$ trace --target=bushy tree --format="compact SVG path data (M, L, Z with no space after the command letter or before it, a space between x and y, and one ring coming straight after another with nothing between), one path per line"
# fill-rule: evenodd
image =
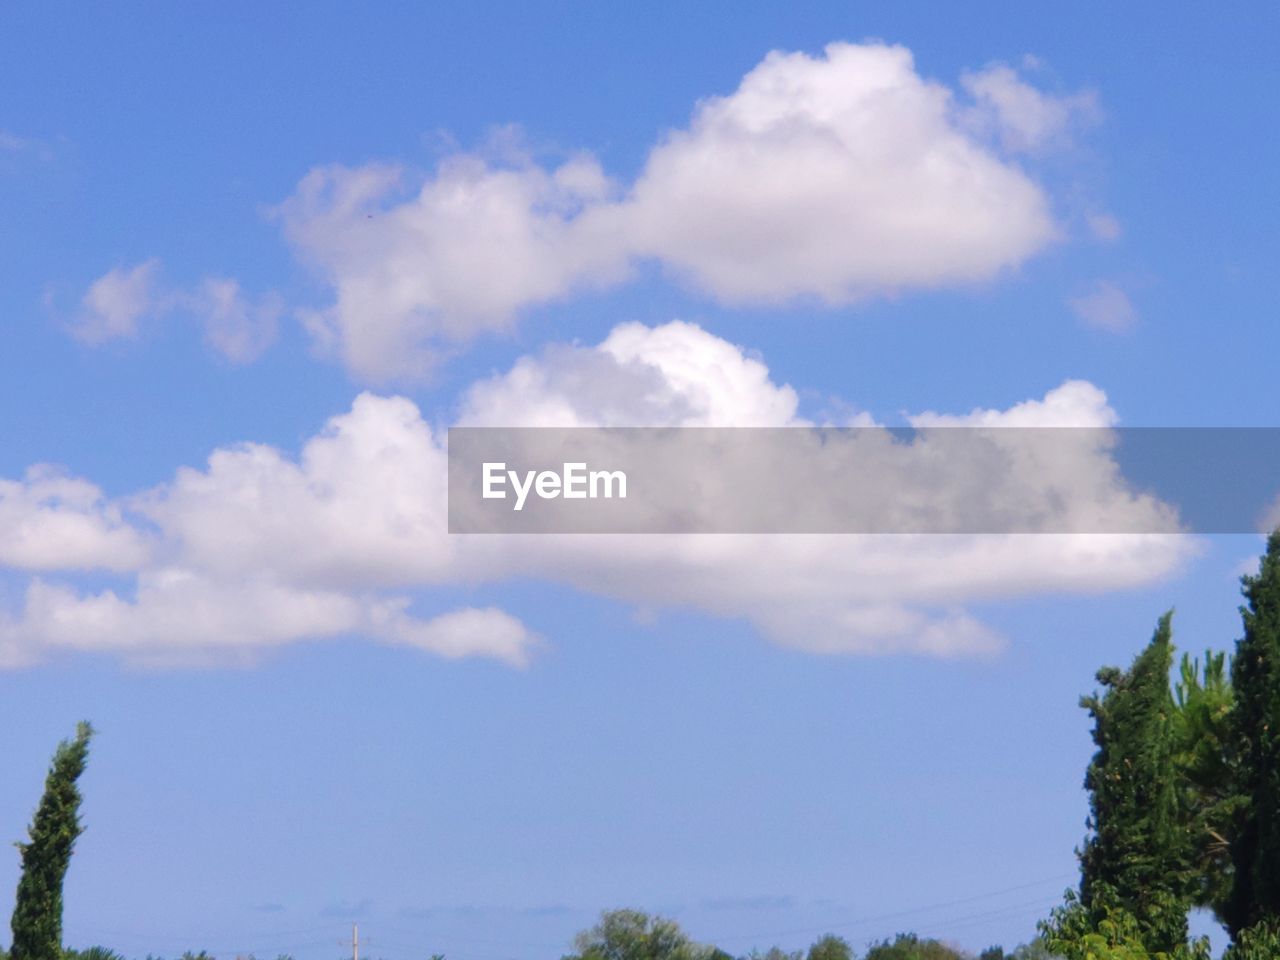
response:
M715 949L694 943L675 921L634 910L622 909L604 912L596 926L577 935L574 942L576 953L567 956L563 960L709 960Z
M1270 535L1257 575L1242 577L1242 591L1247 603L1240 608L1244 627L1243 637L1238 641L1231 673L1235 697L1231 728L1235 750L1236 819L1230 846L1232 867L1231 888L1223 917L1235 940L1250 927L1275 928L1280 921L1280 529Z
M842 938L833 934L826 934L814 942L807 951L807 960L853 960L853 952L848 942Z
M1090 795L1090 833L1080 854L1082 873L1079 901L1095 928L1116 908L1135 921L1138 940L1154 952L1170 952L1187 942L1187 905L1190 895L1189 842L1175 772L1175 707L1170 684L1172 659L1171 612L1161 618L1152 639L1126 672L1114 667L1101 669L1096 676L1106 693L1083 697L1081 703L1094 718L1093 737L1097 750L1087 770L1085 785Z
M1064 960L1209 960L1209 942L1203 938L1191 943L1180 943L1170 950L1150 950L1143 940L1143 927L1138 919L1121 907L1110 905L1100 905L1101 917L1095 911L1087 908L1069 891L1066 904L1056 910L1050 920L1040 924L1041 936L1040 944L1050 956Z
M79 815L81 796L76 783L85 768L92 731L88 722L78 724L76 737L58 745L46 780L44 793L29 830L29 842L17 844L21 854L22 868L11 925L13 936L9 960L62 960L63 883L76 840L83 830Z
M900 933L892 941L885 940L871 946L868 951L864 960L966 960L965 955L935 939L923 939L912 933Z

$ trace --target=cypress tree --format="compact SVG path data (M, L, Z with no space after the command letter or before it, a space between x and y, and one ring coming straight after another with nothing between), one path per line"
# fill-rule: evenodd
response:
M57 748L46 780L44 793L29 830L29 842L17 844L21 854L22 868L11 925L13 937L9 960L62 960L62 893L63 883L76 840L82 831L79 813L81 796L76 783L86 765L89 744L93 731L88 722L78 724L75 739L62 742Z
M1082 870L1080 903L1094 924L1105 920L1111 910L1118 908L1133 916L1142 942L1149 951L1172 951L1186 944L1189 893L1187 832L1180 821L1179 794L1175 773L1176 737L1173 700L1169 676L1172 663L1171 612L1162 616L1152 639L1127 672L1114 667L1101 669L1096 676L1106 693L1082 698L1081 704L1094 718L1093 739L1098 749L1087 771L1085 785L1090 793L1090 834L1080 855Z
M1178 749L1177 765L1182 809L1188 835L1192 883L1191 900L1197 906L1210 908L1224 923L1231 892L1232 876L1230 842L1239 805L1235 790L1234 751L1232 726L1234 698L1225 653L1206 651L1203 663L1183 655L1175 694Z
M1224 918L1234 939L1244 930L1264 922L1273 927L1280 919L1280 529L1270 535L1257 575L1242 577L1242 592L1247 602L1240 608L1245 632L1237 644L1232 673L1235 701L1232 717L1233 742L1236 750L1235 775L1237 817L1231 843L1232 888Z

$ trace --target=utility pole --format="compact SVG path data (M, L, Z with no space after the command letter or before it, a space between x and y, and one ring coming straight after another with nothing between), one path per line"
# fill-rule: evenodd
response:
M358 924L353 922L353 928L351 945L352 947L352 960L359 960L359 947Z

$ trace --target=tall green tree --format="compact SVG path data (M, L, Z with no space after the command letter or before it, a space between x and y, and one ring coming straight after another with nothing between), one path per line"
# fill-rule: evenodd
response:
M76 784L85 767L93 731L87 721L78 724L76 736L58 746L46 779L44 793L29 830L29 842L17 844L21 854L22 868L11 925L12 941L9 960L62 960L63 883L76 840L82 832L79 810L82 797Z
M1092 921L1101 922L1117 907L1134 918L1141 943L1152 953L1185 947L1187 936L1187 912L1190 887L1188 832L1183 821L1175 769L1176 734L1170 676L1173 654L1171 612L1162 616L1151 640L1127 672L1110 666L1099 671L1096 678L1106 692L1081 698L1081 704L1094 718L1093 737L1097 750L1087 770L1085 784L1090 794L1090 833L1080 854L1082 871L1080 903Z
M1234 785L1235 779L1231 723L1234 698L1225 653L1206 652L1203 662L1184 654L1175 689L1176 766L1183 811L1189 833L1192 884L1191 899L1195 906L1211 908L1220 920L1224 920L1231 889L1230 841L1240 806Z
M1236 648L1232 672L1235 702L1232 718L1232 741L1236 749L1235 788L1239 798L1234 834L1231 839L1232 885L1224 919L1235 940L1245 930L1261 923L1273 928L1280 924L1280 529L1270 535L1257 575L1242 577L1242 591L1247 603L1240 608L1245 631Z

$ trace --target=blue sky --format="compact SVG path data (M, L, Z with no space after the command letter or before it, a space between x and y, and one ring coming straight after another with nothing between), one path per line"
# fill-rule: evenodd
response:
M85 781L87 827L68 881L67 940L141 955L195 949L322 960L358 918L377 957L555 958L603 907L662 910L726 949L803 945L830 929L859 944L909 927L973 947L1022 941L1072 878L1084 826L1088 720L1075 705L1099 664L1127 660L1169 606L1183 647L1226 646L1238 634L1236 577L1261 541L1229 536L1081 555L1056 546L869 555L852 541L810 551L750 541L702 554L687 544L471 549L438 534L440 432L452 422L643 422L735 425L987 410L1145 425L1274 425L1275 275L1277 12L1261 3L1211 13L1096 4L1056 10L981 3L954 20L927 4L713 4L372 6L8 5L0 14L0 749L8 760L0 823L19 838L53 745L86 716L102 730ZM16 884L16 856L0 865L0 889Z

